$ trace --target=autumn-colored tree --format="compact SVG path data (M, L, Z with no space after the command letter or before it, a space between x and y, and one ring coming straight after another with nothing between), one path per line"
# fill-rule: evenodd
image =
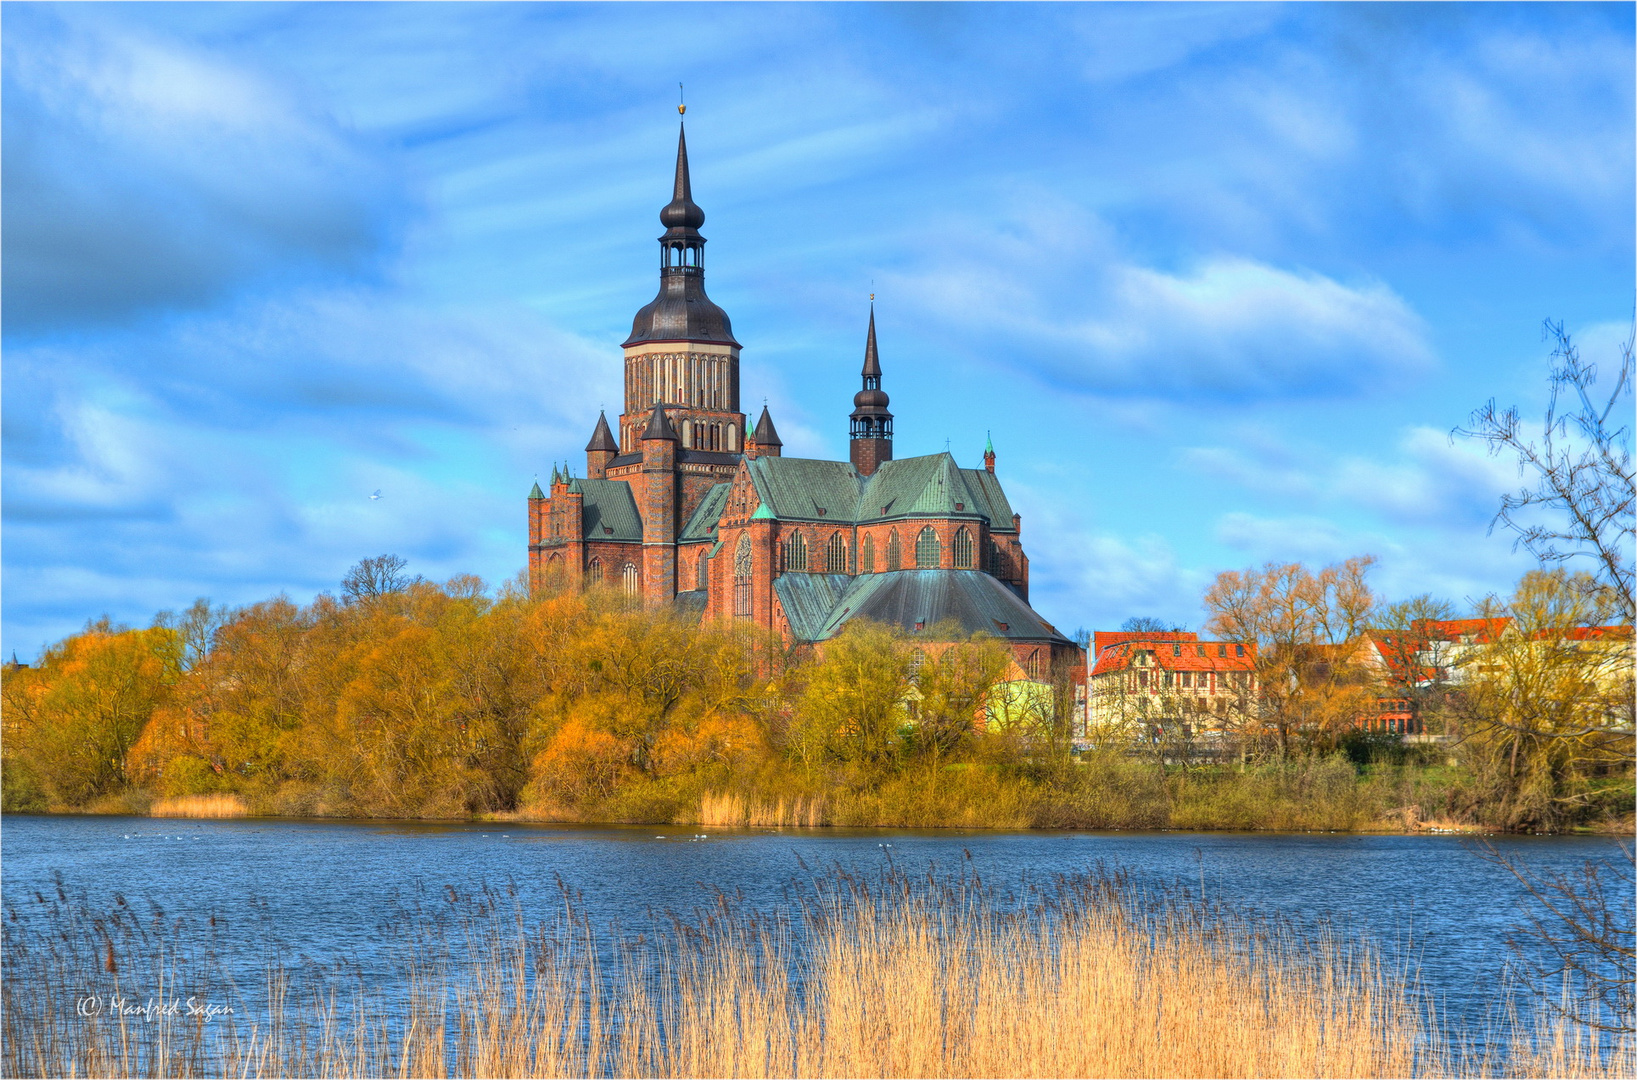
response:
M1477 773L1491 784L1491 801L1501 823L1511 827L1553 827L1577 815L1595 794L1587 779L1609 769L1628 774L1633 762L1633 642L1630 626L1598 627L1597 616L1605 611L1590 575L1568 573L1560 567L1526 573L1509 600L1491 599L1491 608L1508 621L1495 639L1467 651L1459 660L1457 709L1462 745Z
M866 620L854 620L821 646L818 656L807 666L794 702L795 718L788 737L791 754L809 768L831 759L881 768L895 762L905 749L904 737L909 719L905 702L911 687L912 649L894 629Z
M1380 697L1406 702L1416 730L1442 732L1449 688L1446 670L1436 664L1428 634L1429 624L1455 618L1455 608L1450 602L1424 594L1385 605L1379 609L1369 633L1371 646L1379 651L1382 668L1376 672L1376 692Z
M533 773L535 797L554 804L573 805L608 796L621 777L653 781L730 767L766 751L766 731L751 718L761 710L765 680L776 677L777 652L759 629L736 624L697 625L666 610L646 610L614 590L563 591L539 597L526 622L538 669L543 673L542 692L535 709ZM593 783L576 774L574 761L595 772Z
M128 782L127 755L157 709L166 703L181 671L178 636L170 629L133 630L117 628L104 619L47 650L36 667L8 670L3 674L5 723L4 746L7 769L16 768L48 806L75 808L124 788ZM13 799L24 795L19 788L10 789Z
M1260 569L1221 572L1204 596L1208 633L1221 638L1257 643L1258 707L1245 712L1250 719L1242 735L1253 740L1265 732L1271 734L1280 755L1287 756L1296 745L1330 742L1354 724L1367 711L1374 696L1368 673L1354 659L1352 643L1375 609L1375 599L1365 579L1375 557L1362 555L1314 572L1299 563L1269 563Z
M1004 640L981 634L966 641L957 640L941 649L924 650L924 659L918 666L914 680L918 697L914 741L917 748L934 761L959 754L975 738L977 718L983 713L986 700L1006 673L1011 658ZM956 637L958 631L948 630L945 636Z
M208 602L196 604L179 630L188 666L171 699L158 711L132 752L133 769L167 795L186 795L218 790L244 792L273 787L292 776L300 751L295 737L305 717L304 640L310 625L309 616L283 597L224 614L205 642L202 634L184 624L191 620L196 628L210 617Z

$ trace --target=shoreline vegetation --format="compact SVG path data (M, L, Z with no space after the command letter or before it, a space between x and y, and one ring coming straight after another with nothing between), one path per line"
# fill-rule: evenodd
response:
M1020 1076L1628 1076L1636 1063L1630 1039L1505 1007L1470 1029L1452 1029L1418 987L1414 967L1370 947L1171 891L1143 890L1113 871L1069 876L1012 895L982 882L973 871L911 875L891 867L863 876L836 870L791 883L792 904L780 914L747 909L727 894L690 916L661 916L645 930L593 927L566 887L557 918L527 922L514 887L386 900L394 915L386 959L399 980L387 989L350 966L291 961L272 934L235 934L228 913L178 918L139 900L98 911L62 891L7 901L3 1065L9 1076ZM250 986L236 987L226 956L244 947L267 951Z
M1139 728L1088 740L1073 731L1075 685L1067 672L1046 673L1019 692L1003 641L854 623L820 649L798 648L743 622L702 625L642 607L614 589L527 590L519 580L492 591L472 576L443 582L354 574L347 594L298 606L283 597L231 611L201 601L183 614L161 613L147 630L98 623L46 650L36 666L6 665L0 771L4 812L673 824L737 827L1350 831L1631 831L1634 797L1628 745L1596 759L1581 745L1492 723L1456 740L1418 742L1330 723L1244 729L1205 760ZM1319 715L1324 693L1359 694L1328 667L1325 688L1303 686L1289 706Z

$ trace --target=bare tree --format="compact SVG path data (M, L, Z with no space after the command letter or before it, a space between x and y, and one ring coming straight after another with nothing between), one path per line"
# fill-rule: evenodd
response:
M407 560L394 554L384 554L376 557L363 559L349 570L341 582L344 597L347 603L367 603L387 595L397 593L422 580L419 576L410 576L403 573Z
M1120 627L1121 632L1146 632L1167 633L1182 632L1185 628L1168 624L1164 621L1151 616L1133 616L1125 620Z
M1562 322L1545 321L1545 334L1555 342L1549 402L1538 438L1530 437L1515 406L1501 410L1493 399L1471 415L1469 428L1456 428L1451 434L1486 441L1492 455L1515 454L1526 486L1505 496L1490 529L1500 524L1516 534L1516 542L1544 563L1564 563L1580 557L1592 561L1601 604L1629 624L1634 618L1633 544L1637 529L1637 499L1634 494L1630 416L1634 369L1632 337L1623 346L1618 373L1606 396L1597 389L1597 366L1582 361ZM1551 522L1543 522L1529 512L1534 507L1554 512Z
M1619 858L1588 860L1576 871L1540 871L1501 851L1486 839L1469 847L1479 856L1508 870L1527 891L1527 926L1517 929L1509 939L1516 965L1530 991L1557 1014L1594 1029L1628 1035L1637 1031L1637 953L1631 905L1634 882L1634 847L1623 842Z
M191 670L203 663L214 646L217 633L229 620L230 613L226 607L211 605L208 598L200 597L179 616L168 610L157 613L153 621L155 627L174 629L179 637L180 654L179 661L183 670Z

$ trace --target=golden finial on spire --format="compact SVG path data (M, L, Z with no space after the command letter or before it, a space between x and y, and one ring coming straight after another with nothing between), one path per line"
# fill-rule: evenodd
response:
M679 82L679 101L678 110L680 115L685 115L686 108L683 93L683 83Z

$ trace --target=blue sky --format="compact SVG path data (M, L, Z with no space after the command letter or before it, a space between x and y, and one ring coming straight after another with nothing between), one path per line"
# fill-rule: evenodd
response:
M1632 324L1634 296L1634 18L1632 5L480 5L7 5L3 5L4 649L27 657L103 612L134 624L203 596L228 604L329 590L359 557L396 551L427 576L511 577L524 563L524 493L556 460L582 460L599 403L619 408L621 339L657 284L655 241L674 151L676 82L686 80L694 194L708 214L708 287L743 341L744 408L769 402L790 455L842 457L872 287L900 457L944 449L973 467L991 430L1004 483L1023 519L1036 608L1067 631L1149 614L1198 625L1200 592L1221 568L1377 554L1376 586L1390 598L1428 591L1460 602L1508 586L1528 563L1486 525L1514 469L1447 435L1490 396L1537 411L1545 393L1542 319L1565 319L1588 357L1612 359Z

